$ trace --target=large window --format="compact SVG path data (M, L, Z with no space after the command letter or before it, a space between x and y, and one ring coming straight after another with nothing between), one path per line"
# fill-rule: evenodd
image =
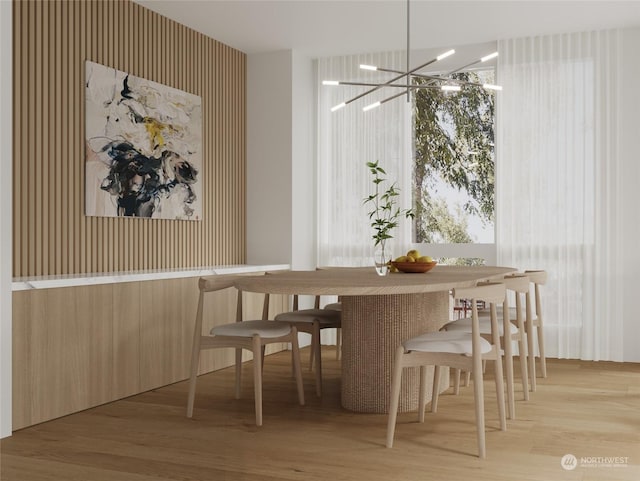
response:
M414 132L415 154L413 193L413 201L415 213L414 242L433 244L493 244L494 238L494 93L480 87L468 86L457 92L446 92L436 88L417 89L414 107ZM494 69L454 74L455 78L477 84L494 83ZM423 84L428 85L429 79L423 79Z
M383 100L390 92L376 92L366 101L358 101L346 108L332 112L330 108L363 92L363 87L319 87L318 120L318 265L370 265L372 246L370 222L361 200L372 192L366 162L379 161L400 190L399 207L404 208L414 207L417 214L414 222L403 218L388 244L395 257L414 247L444 263L445 259L476 258L487 264L495 264L494 221L494 93L479 87L464 88L460 93L445 95L438 89L423 89L411 103L400 99L386 103L380 108L362 112L362 107L379 95ZM322 59L318 60L318 82L327 79L346 79L371 82L371 72L363 74L359 64L383 65L401 69L406 59L405 51ZM495 83L493 70L460 73L459 78L480 83ZM384 81L389 76L378 71L375 81Z

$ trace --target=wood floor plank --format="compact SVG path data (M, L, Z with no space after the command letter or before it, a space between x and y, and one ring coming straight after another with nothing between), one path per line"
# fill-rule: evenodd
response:
M416 423L417 413L399 414L394 449L385 449L386 415L352 413L340 408L340 365L331 349L323 347L324 398L314 396L314 380L306 365L303 371L307 405L298 406L287 352L267 356L264 368L264 425L258 429L254 424L251 362L244 363L242 399L233 398L233 368L199 376L193 420L185 417L187 382L181 382L19 431L1 442L0 480L6 481L126 481L174 480L189 481L273 481L278 480L415 481L428 479L462 481L594 481L598 480L633 481L640 479L640 394L637 388L640 377L640 365L562 360L548 360L549 378L538 380L538 388L529 401L516 401L517 420L509 421L507 432L500 432L490 371L486 379L487 460L477 459L472 388L462 388L461 395L443 394L437 414L427 413L425 424ZM559 462L565 454L574 454L578 460L588 457L626 457L626 465L617 467L580 465L572 471L564 470Z

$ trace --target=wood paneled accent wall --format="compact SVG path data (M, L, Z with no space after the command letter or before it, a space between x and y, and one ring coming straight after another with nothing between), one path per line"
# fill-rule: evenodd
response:
M13 229L14 277L190 267L244 263L246 256L245 151L246 55L225 45L127 0L42 1L14 0L14 208ZM203 221L184 221L126 218L85 217L85 101L84 69L86 59L201 96L203 116Z

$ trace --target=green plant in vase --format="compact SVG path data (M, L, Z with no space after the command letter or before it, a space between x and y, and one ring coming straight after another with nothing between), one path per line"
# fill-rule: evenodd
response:
M374 233L372 237L374 241L374 261L378 275L384 275L388 273L391 256L386 249L386 240L393 238L392 232L398 225L398 221L401 217L410 218L414 217L413 209L401 209L396 205L400 191L393 182L385 191L382 184L386 182L386 173L378 161L366 163L373 177L372 181L376 191L364 199L364 204L371 205L372 209L368 214Z

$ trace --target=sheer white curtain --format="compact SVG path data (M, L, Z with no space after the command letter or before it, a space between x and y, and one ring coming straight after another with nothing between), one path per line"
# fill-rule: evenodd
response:
M401 191L399 207L411 208L411 167L412 163L411 106L403 96L364 113L362 107L396 93L390 89L382 89L333 113L330 108L367 90L367 87L323 86L322 80L385 81L392 75L359 70L359 64L374 64L404 70L404 52L336 57L318 60L318 223L318 265L372 265L373 233L367 214L368 206L363 206L363 199L374 191L366 162L378 161L386 171L388 180L397 184ZM394 238L386 244L396 256L411 243L411 224L403 219L393 234Z
M546 269L550 280L544 289L545 341L549 357L622 361L621 265L621 228L619 186L621 175L617 133L619 73L620 35L618 31L591 32L499 41L498 81L504 88L498 99L497 120L497 244L499 264L525 269Z

